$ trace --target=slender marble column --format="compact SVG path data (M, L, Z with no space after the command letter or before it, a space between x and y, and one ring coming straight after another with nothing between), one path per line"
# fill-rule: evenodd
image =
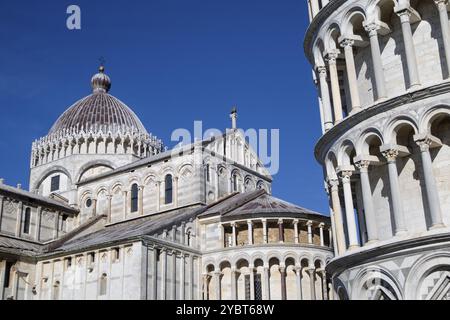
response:
M449 29L450 31L449 19L447 10L448 0L434 0L438 8L440 19L441 29L444 46L445 52L448 76L450 76L450 34Z
M372 60L374 71L375 79L377 90L377 96L378 100L387 98L387 94L384 76L383 66L382 61L380 47L378 37L378 31L381 27L375 23L365 24L365 29L369 35L372 56Z
M327 60L329 68L331 88L333 100L333 107L334 113L335 123L341 122L343 118L342 103L338 73L337 68L337 64L338 52L330 52L327 56Z
M312 221L308 221L306 224L307 226L308 242L308 244L313 244L312 226Z
M308 273L310 278L310 292L311 300L316 300L315 280L315 268L313 267L309 267L307 270Z
M231 284L231 300L237 300L237 279L236 274L237 276L237 272L236 268L232 267L231 270L231 278L230 276Z
M138 213L139 215L143 215L143 194L144 186L139 186L138 189Z
M416 142L420 148L421 155L422 165L424 176L428 205L430 211L431 219L432 224L431 229L439 228L444 227L441 210L440 203L439 195L434 175L430 153L429 149L432 143L432 139L425 138L424 139L418 140Z
M329 300L328 293L327 282L326 278L326 274L325 270L321 270L320 272L322 280L322 288L323 300Z
M152 286L153 284L152 298L153 300L157 300L157 294L158 290L157 285L157 279L158 265L157 260L158 262L158 249L155 247L153 247L153 264L152 271L153 269L152 276Z
M265 298L266 300L270 300L270 276L269 267L265 266L264 269L264 277L266 285L265 286Z
M38 205L36 217L35 235L35 241L40 241L40 231L41 227L42 211L42 207Z
M107 222L110 223L111 223L112 219L112 195L108 195L107 198L107 203L108 201L107 205L108 207L107 216Z
M247 220L248 232L248 245L253 245L253 225L251 220Z
M283 266L282 265L279 269L280 273L281 289L281 300L286 300L286 268Z
M237 246L237 240L236 227L236 223L233 222L231 225L232 227L232 245L233 247Z
M160 196L161 183L162 182L158 181L156 183L156 211L159 212L160 210L160 200L161 194Z
M401 201L401 197L398 179L398 172L396 162L397 156L398 158L399 151L395 149L389 149L381 151L383 155L387 160L388 164L388 168L390 187L390 191L392 208L394 217L395 227L395 232L394 232L396 236L406 233L406 226Z
M176 208L178 205L178 183L179 179L176 175L174 178L174 188L173 192L174 196L174 204Z
M332 203L334 216L335 220L336 236L336 240L338 253L344 253L346 250L345 234L344 231L342 214L340 201L339 194L339 179L328 179L328 184L329 184Z
M220 278L222 274L220 271L216 271L215 273L214 271L215 284L216 296L216 300L221 300L221 289Z
M299 221L298 219L294 219L293 221L294 229L294 238L295 244L298 244L299 242L299 238L298 225Z
M344 171L340 172L341 176L341 180L343 185L344 196L346 216L349 244L349 250L359 247L357 234L357 230L353 200L351 186L351 181L352 171L348 170L349 171Z
M327 70L325 66L319 66L316 68L319 76L320 91L323 105L324 125L325 131L329 130L333 127L332 114L330 98L328 85L327 80Z
M219 169L217 166L215 172L216 170L215 183L215 200L217 201L219 198L219 184L220 178Z
M351 113L357 112L361 110L361 106L359 94L358 84L355 65L353 51L354 40L350 39L344 39L341 41L341 45L344 49L346 65L347 76L349 84L351 103L352 108Z
M377 228L374 209L373 206L372 193L371 189L369 176L368 169L370 165L370 161L366 160L362 160L354 164L359 169L360 175L360 180L363 200L366 225L368 237L368 244L378 240L377 232Z
M402 9L399 11L395 11L400 18L404 43L406 59L407 60L408 72L410 83L410 88L414 89L420 86L420 82L418 70L417 66L417 62L412 32L411 27L411 23L410 19L411 15L411 9Z
M302 285L302 268L299 266L295 268L296 273L297 291L297 299L299 300L303 300Z
M185 298L185 259L186 257L184 253L181 253L180 256L180 300L184 300ZM175 283L175 278L174 281Z
M208 281L209 275L207 274L203 274L203 278L202 276L203 282L203 300L210 300L210 294L208 294Z
M321 246L325 246L324 241L324 223L320 223L319 225L320 239L320 244Z
M279 237L279 241L280 243L284 243L284 230L283 219L278 219L278 225Z
M167 274L167 249L162 247L161 252L161 298L162 300L166 300L167 298L166 288Z
M263 229L263 234L264 244L267 244L268 243L267 226L267 221L266 219L262 219Z
M254 301L255 299L255 292L254 275L255 269L253 265L250 265L248 269L250 274L250 300Z

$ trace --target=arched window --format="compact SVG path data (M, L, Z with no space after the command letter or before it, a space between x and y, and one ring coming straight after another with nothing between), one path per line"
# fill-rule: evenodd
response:
M173 199L173 190L172 179L172 175L168 174L165 178L165 204L169 204L172 203Z
M103 273L100 279L100 290L99 295L102 296L106 295L107 293L107 274Z
M138 211L138 186L137 184L133 184L131 188L131 203L130 208L131 206L131 212L135 212Z
M210 165L208 164L206 164L205 171L206 181L209 182L210 182Z
M236 173L234 173L232 178L233 186L233 191L236 192L238 191L238 177Z
M24 219L23 233L25 234L29 234L30 232L31 213L31 209L30 208L26 208L25 210Z

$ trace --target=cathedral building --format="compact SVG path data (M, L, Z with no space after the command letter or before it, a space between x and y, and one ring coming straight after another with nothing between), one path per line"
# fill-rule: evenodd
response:
M317 85L323 133L315 148L315 156L323 168L330 203L331 219L336 242L335 257L327 265L326 270L332 279L335 299L389 299L450 300L450 47L449 2L445 0L308 0L310 21L304 44L305 54L314 68L314 79Z
M31 153L29 191L0 182L0 299L35 300L172 299L207 300L332 299L334 294L324 266L333 258L335 243L329 217L276 198L271 195L272 178L236 125L237 111L231 112L232 128L220 135L168 150L159 139L149 133L134 112L122 102L110 94L111 82L102 66L91 81L93 93L72 105L58 118L46 136L33 142Z

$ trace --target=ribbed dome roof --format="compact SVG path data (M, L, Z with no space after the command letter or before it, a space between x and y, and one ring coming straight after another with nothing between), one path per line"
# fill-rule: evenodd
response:
M97 132L101 130L105 133L109 131L113 132L122 131L126 131L137 132L143 134L148 134L141 122L134 112L122 102L108 93L111 86L110 78L104 72L104 68L100 67L98 74L94 75L91 81L93 92L92 94L78 101L63 113L53 125L48 134L49 135L55 134L59 132L70 131L80 132L80 130Z

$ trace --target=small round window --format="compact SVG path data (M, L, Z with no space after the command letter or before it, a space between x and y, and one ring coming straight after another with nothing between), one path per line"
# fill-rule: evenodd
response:
M92 204L92 198L91 200L90 198L86 200L85 206L88 208L90 208Z

